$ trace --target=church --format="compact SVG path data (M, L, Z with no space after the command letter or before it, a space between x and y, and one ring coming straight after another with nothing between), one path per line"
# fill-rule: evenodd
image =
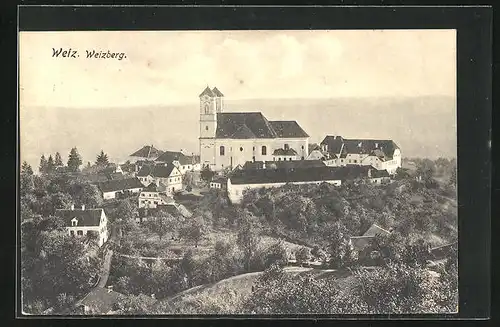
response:
M308 157L308 150L309 136L299 125L296 121L270 121L260 112L224 112L224 96L216 87L212 89L207 86L199 96L200 100L200 162L203 167L208 167L214 171L219 171L227 168L231 169L239 165L243 166L247 161L270 161L293 160L303 160Z

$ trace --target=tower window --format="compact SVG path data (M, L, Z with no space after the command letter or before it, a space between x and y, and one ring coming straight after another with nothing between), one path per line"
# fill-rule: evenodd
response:
M262 147L261 151L262 155L267 155L267 147L266 146L262 146Z
M209 114L209 105L207 104L205 104L205 114Z
M205 128L208 132L209 127L207 126L205 126Z
M220 156L224 156L225 154L225 147L224 146L220 146Z
M243 147L240 147L240 151L243 151Z

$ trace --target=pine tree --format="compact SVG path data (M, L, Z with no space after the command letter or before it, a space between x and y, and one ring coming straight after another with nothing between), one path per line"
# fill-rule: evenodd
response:
M44 155L42 155L40 160L39 171L42 175L43 174L47 172L47 161Z
M54 161L52 155L50 155L47 161L47 173L52 173L54 170L55 166Z
M104 153L102 149L100 153L97 157L96 160L96 165L99 166L107 166L109 163L107 154Z
M81 156L80 156L76 147L75 147L71 149L68 159L67 165L70 170L74 172L78 171L80 166L82 165L82 163Z
M55 157L55 161L54 163L56 167L64 166L64 164L63 164L61 156L59 152L56 152Z
M21 175L30 176L32 176L33 175L33 171L31 166L25 161L23 161L21 168Z

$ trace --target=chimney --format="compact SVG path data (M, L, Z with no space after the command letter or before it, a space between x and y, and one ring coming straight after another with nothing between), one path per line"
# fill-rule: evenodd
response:
M266 169L266 164L264 160L262 163L262 169Z
M74 204L71 205L71 210L74 210Z
M378 148L378 143L375 143L375 148Z
M84 210L85 210L85 204L82 204L81 209Z

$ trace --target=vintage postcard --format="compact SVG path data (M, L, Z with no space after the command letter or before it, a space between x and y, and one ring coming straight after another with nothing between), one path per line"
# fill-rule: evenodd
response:
M175 315L428 314L456 313L458 309L458 287L456 66L456 30L301 30L191 31L80 31L19 33L19 58L21 303L23 315Z

